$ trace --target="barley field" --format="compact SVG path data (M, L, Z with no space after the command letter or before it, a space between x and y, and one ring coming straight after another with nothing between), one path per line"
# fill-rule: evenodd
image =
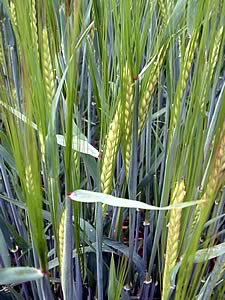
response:
M170 300L192 300L225 299L225 1L212 0L0 0L0 300L64 300Z

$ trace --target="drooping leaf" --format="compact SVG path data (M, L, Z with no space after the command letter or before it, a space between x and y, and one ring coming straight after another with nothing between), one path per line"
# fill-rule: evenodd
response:
M156 211L164 210L179 209L194 206L201 202L199 201L192 201L175 204L163 207L159 207L147 204L139 201L131 200L123 198L119 198L114 196L102 193L89 191L82 190L78 190L76 191L71 193L68 197L72 200L80 202L89 203L100 203L116 207L133 208L137 209L152 210L158 210Z
M205 262L206 261L222 255L225 254L225 243L222 243L215 246L204 249L199 250L196 252L194 261L197 263Z
M83 139L81 139L77 136L73 136L72 145L72 149L76 151L78 151L82 153L88 154L94 157L98 158L99 154L99 152L90 144L85 140ZM62 135L57 134L56 136L57 140L57 143L62 146L65 147L66 145L65 141L65 137Z
M16 267L14 268L1 268L0 271L0 285L19 284L23 283L24 282L36 280L40 279L43 277L43 273L38 269L30 267Z

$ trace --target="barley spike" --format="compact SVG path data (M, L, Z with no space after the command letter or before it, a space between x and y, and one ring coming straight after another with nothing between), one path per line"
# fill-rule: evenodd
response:
M182 101L183 96L186 86L189 74L191 67L197 40L198 36L198 32L194 32L190 39L185 53L185 58L181 61L184 61L184 63L179 79L177 86L176 91L174 102L172 106L173 107L172 112L170 128L171 136L170 134L169 145L174 131L175 126L180 122L177 122L179 117L180 110L180 106Z
M215 42L209 59L209 63L207 65L206 72L206 76L207 80L204 82L206 82L203 87L203 90L201 99L201 109L203 112L203 109L206 103L207 93L208 90L206 86L208 84L206 83L211 83L212 78L215 71L216 63L217 63L220 49L223 31L224 27L222 25L221 27L217 32L215 38ZM209 66L211 66L210 70L209 67Z
M196 207L194 216L192 224L191 233L192 233L195 226L199 220L200 214L203 208L209 205L215 198L218 192L224 183L225 179L225 123L224 121L220 134L217 148L215 152L215 161L214 159L212 170L210 175L208 181L205 191L202 197L201 198L202 201Z
M31 167L31 165L28 165L25 170L26 186L27 192L29 195L33 195L35 194L34 189L34 184L32 172Z
M59 256L60 270L62 270L63 255L64 247L64 231L65 215L65 210L63 210L60 221L59 228Z
M182 209L172 209L170 213L168 231L166 250L165 263L164 271L163 276L163 289L162 298L163 300L167 299L167 296L170 288L171 272L175 265L177 260L179 245L179 241L180 229L181 223ZM182 203L186 194L185 189L184 181L183 180L181 181L176 183L174 190L172 194L172 202L173 204Z
M43 32L43 74L46 91L49 108L51 106L52 100L54 96L55 92L55 89L54 74L51 59L50 50L49 46L48 35L46 27L44 27Z
M140 134L144 126L145 121L148 113L151 102L151 97L154 91L160 72L160 70L164 60L167 48L168 48L168 44L165 44L160 50L156 58L152 63L152 67L147 85L144 90L143 94L139 102L138 111L138 132L140 136Z
M38 32L37 21L36 4L36 0L31 0L31 24L32 34L33 44L36 50L36 51L38 62L40 61L39 53L38 38Z
M120 140L120 134L121 128L120 123L122 106L121 104L121 100L119 100L113 119L109 127L108 135L107 136L106 143L103 156L102 163L101 178L101 182L102 192L107 194L111 193L112 189L112 184L115 165L116 156L118 151Z
M17 21L16 10L15 5L13 1L11 1L10 4L10 8L11 16L14 26L17 26Z

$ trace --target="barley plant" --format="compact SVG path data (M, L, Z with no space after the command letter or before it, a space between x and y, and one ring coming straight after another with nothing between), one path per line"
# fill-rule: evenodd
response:
M0 299L130 300L134 299L147 300L162 299L189 300L225 299L225 62L225 1L217 0L124 0L0 0L0 292Z

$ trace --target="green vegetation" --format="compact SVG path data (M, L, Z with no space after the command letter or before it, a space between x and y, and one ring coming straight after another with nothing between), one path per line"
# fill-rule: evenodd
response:
M225 127L225 2L220 0L141 0L137 1L97 0L0 0L0 267L0 299L80 299L117 300L138 299L142 300L165 299L225 299L225 293Z

